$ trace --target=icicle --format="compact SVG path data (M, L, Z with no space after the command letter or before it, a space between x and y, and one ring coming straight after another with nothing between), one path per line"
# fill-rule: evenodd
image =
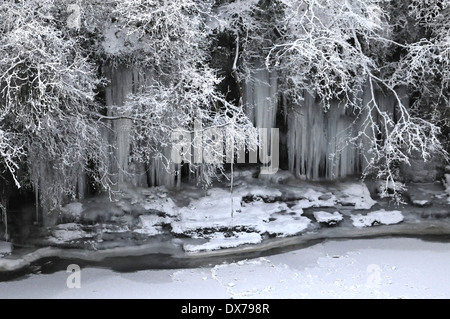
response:
M36 222L35 220L36 226L39 222L39 188L36 184L35 189L35 212Z
M7 209L6 206L8 205L4 204L1 204L0 202L0 209L2 213L2 218L4 225L4 240L7 241L9 240L8 227Z
M266 128L270 129L275 127L275 123L277 108L277 102L276 98L277 88L276 75L264 69L256 71L254 75L255 79L253 83L253 95L252 99L255 112L255 126L261 128Z
M288 152L289 170L294 173L297 177L308 179L317 179L321 178L332 179L344 177L353 174L357 171L357 164L359 153L348 141L354 132L352 116L348 115L343 104L336 101L331 101L329 110L325 112L322 104L309 94L305 93L303 101L299 104L292 107L288 119Z
M244 85L244 105L246 105L247 116L253 120L255 127L266 129L268 134L267 141L271 141L271 137L270 133L272 128L275 128L276 124L276 118L278 102L278 77L276 72L270 72L264 68L260 68L253 72L251 80L247 81ZM261 152L264 158L260 158L260 162L264 163L268 163L268 152ZM249 161L252 162L252 161L249 157Z
M85 196L87 192L86 189L86 175L84 171L82 171L78 174L77 183L77 191L78 199L80 200L84 199Z
M163 185L171 188L176 186L177 179L175 174L176 170L175 164L169 164L169 167L167 167L167 160L165 160L170 158L171 154L171 150L169 147L165 147L162 152L162 156L167 159L161 158L158 157L151 160L149 175L150 182L150 186L158 186Z
M130 138L131 120L127 119L114 120L111 124L112 131L116 133L114 137L109 138L115 146L111 159L112 165L112 171L117 177L115 182L124 183L130 183L136 186L156 186L163 185L169 187L173 187L180 183L176 177L176 167L172 166L167 169L165 160L160 158L153 158L147 166L140 163L134 163L130 161ZM136 93L141 89L142 85L151 79L151 72L123 66L115 67L105 70L111 81L109 86L106 91L106 105L109 106L108 112L110 116L115 115L111 106L123 106L129 93ZM162 156L166 158L170 158L170 150L164 149Z

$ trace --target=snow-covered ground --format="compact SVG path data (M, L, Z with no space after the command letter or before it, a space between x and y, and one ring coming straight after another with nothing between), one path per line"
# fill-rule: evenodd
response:
M70 273L62 271L51 274L33 274L23 280L0 282L0 298L188 298L203 298L207 299L226 298L450 298L450 245L446 243L432 242L409 238L380 238L376 239L359 239L340 241L328 241L305 248L280 254L199 268L185 269L147 270L129 273L119 273L108 269L92 268L82 268L80 274L80 288L67 288L67 282Z
M385 201L373 199L366 184L353 180L324 184L297 180L289 172L281 172L267 179L253 177L252 171L237 172L232 194L225 183L203 191L187 184L180 190L174 191L161 187L146 188L124 187L122 195L114 201L98 197L66 205L58 216L57 224L38 233L36 249L14 251L9 244L0 245L0 271L16 270L42 259L58 257L68 260L101 261L109 257L129 258L131 266L134 256L163 253L176 262L202 259L217 260L250 254L260 256L274 248L308 244L328 237L326 242L295 251L237 262L190 269L145 270L131 273L119 273L106 268L86 268L81 270L81 288L69 289L65 283L70 274L63 271L50 274L31 274L24 280L0 282L0 298L450 298L450 247L448 243L428 242L417 239L399 238L405 236L448 235L450 228L446 188L436 184L417 185L408 193L410 205L393 207ZM385 236L394 235L398 238L360 239L365 237ZM419 204L426 199L427 205Z
M224 184L213 187L205 191L185 184L180 191L171 191L164 187L142 188L124 186L122 195L112 202L107 198L96 198L66 205L61 211L59 224L49 229L46 239L48 245L79 245L81 241L86 242L95 249L103 249L106 243L110 248L115 237L126 238L139 244L159 235L196 239L183 247L186 252L198 252L232 248L246 244L258 244L271 237L284 238L317 231L324 227L348 224L342 221L353 220L353 227L362 227L397 224L404 220L402 212L382 209L371 212L376 202L372 198L367 185L357 180L325 185L298 180L288 172L280 171L269 178L253 178L253 171L236 171L233 192Z

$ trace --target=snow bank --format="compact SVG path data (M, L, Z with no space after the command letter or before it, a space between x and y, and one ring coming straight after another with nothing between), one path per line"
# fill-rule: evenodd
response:
M299 208L290 209L285 202L266 202L262 199L274 198L281 195L281 191L255 187L241 192L235 191L233 197L233 214L231 210L231 195L229 190L216 188L209 190L207 196L194 200L186 207L179 208L178 217L171 222L172 232L187 235L193 238L206 238L209 242L199 246L198 250L217 249L224 246L235 247L234 245L259 242L262 234L274 235L281 237L296 235L305 230L310 225L310 219L302 216L303 210ZM224 237L223 230L237 232L239 236ZM255 200L248 202L242 201L242 194ZM211 237L210 232L220 234L215 237ZM193 245L188 245L188 250L194 251ZM223 238L225 242L223 246L219 244Z
M386 211L384 209L380 210L371 212L364 216L360 214L352 215L351 218L355 227L367 227L379 224L389 225L391 224L395 224L399 223L403 221L403 214L399 211Z
M234 232L231 236L226 234L222 232L217 232L209 235L209 241L203 244L197 245L186 244L182 246L186 252L194 252L214 250L226 248L232 248L240 246L246 244L257 244L261 242L262 238L260 234L252 232L253 233L241 232Z

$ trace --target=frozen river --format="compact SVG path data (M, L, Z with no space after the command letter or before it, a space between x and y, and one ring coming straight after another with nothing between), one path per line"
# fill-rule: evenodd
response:
M181 298L200 298L204 299L227 298L450 298L450 245L445 242L436 242L410 238L378 238L372 239L331 240L305 248L268 256L191 268L143 270L130 272L120 272L107 268L80 266L80 271L69 273L64 270L48 273L35 273L9 281L0 282L0 298L140 298L162 298L166 299Z

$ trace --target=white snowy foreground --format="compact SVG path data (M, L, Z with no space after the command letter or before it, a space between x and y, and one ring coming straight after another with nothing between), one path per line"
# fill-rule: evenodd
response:
M51 274L34 274L16 281L0 282L0 298L162 298L166 299L191 298L344 298L450 298L450 247L448 243L431 242L408 238L380 238L376 239L357 239L341 241L329 241L306 248L271 256L193 269L146 270L132 273L119 273L107 269L93 268L80 269L80 288L68 288L66 282L70 274L63 271Z

